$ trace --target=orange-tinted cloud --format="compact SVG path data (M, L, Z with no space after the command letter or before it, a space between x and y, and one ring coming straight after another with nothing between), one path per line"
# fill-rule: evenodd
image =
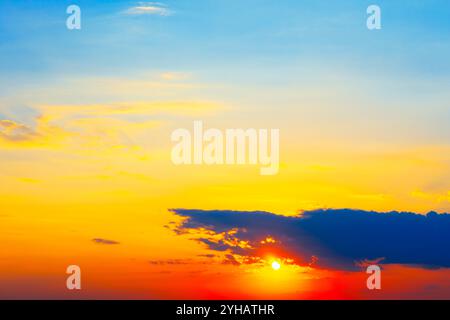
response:
M7 141L14 142L19 142L32 140L38 137L38 134L30 128L24 125L11 120L0 120L0 138Z

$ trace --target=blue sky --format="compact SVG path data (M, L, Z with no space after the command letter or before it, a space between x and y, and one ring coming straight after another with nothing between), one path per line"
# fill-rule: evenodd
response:
M21 106L31 103L21 98L26 87L50 86L64 79L90 77L140 77L151 72L173 71L193 74L197 82L206 83L213 88L192 93L192 97L223 101L253 114L253 107L268 111L259 119L271 120L273 112L285 106L282 122L289 117L293 105L311 103L298 98L299 87L308 92L321 88L320 97L312 97L313 101L325 100L322 104L350 105L354 102L367 103L363 111L349 109L342 114L346 120L362 112L375 119L415 118L408 123L403 122L405 132L410 125L421 131L426 140L448 143L450 132L445 128L449 118L448 89L450 82L450 23L448 16L450 5L447 1L286 1L242 1L232 0L166 1L162 3L170 13L167 17L156 14L126 14L128 9L141 5L136 1L2 1L0 8L0 82L4 105L13 105L18 114ZM70 4L78 4L82 11L82 31L70 31L65 28L66 8ZM374 2L382 9L382 31L369 31L366 27L366 7ZM72 98L65 101L47 101L57 103L80 103L95 98ZM427 124L421 129L416 117ZM216 90L223 86L230 90ZM396 121L388 126L397 127Z
M150 15L125 15L124 11L140 3L129 1L3 1L0 7L2 54L2 70L13 72L81 72L80 67L90 67L86 72L128 72L145 68L195 68L218 69L222 66L256 65L270 62L283 66L299 60L323 64L342 63L355 67L383 65L397 69L402 67L416 74L427 75L447 75L449 70L448 56L450 23L448 17L450 6L447 1L377 1L382 10L382 31L370 32L365 27L366 17L365 8L374 1L343 1L330 3L326 1L226 1L219 0L201 1L170 1L164 2L172 14L168 16ZM65 27L66 14L64 8L73 3L78 4L82 11L82 31L70 32Z

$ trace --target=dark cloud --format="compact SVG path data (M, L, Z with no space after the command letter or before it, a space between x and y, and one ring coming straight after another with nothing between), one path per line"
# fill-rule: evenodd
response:
M344 209L334 209L307 211L296 217L288 217L260 211L248 212L236 211L173 209L174 214L187 218L173 230L179 234L188 233L197 233L195 240L205 244L208 248L217 251L225 251L252 259L261 256L263 252L272 251L287 258L293 258L296 263L307 265L312 263L317 266L349 269L361 267L371 261L387 263L418 265L438 267L450 267L450 214L438 214L431 212L426 215L404 212L379 212ZM274 242L263 241L268 237L274 238Z
M155 265L176 265L187 264L191 263L191 260L189 259L168 259L164 260L153 260L149 261L150 264Z
M200 257L213 258L217 257L217 255L213 254L198 254L200 255L196 255Z
M196 265L207 264L211 264L211 262L209 261L201 261L190 259L163 259L161 260L152 260L147 262L152 265L168 266L173 265L173 266L180 265L189 265L187 264Z
M113 240L104 239L100 238L95 238L93 239L92 240L92 241L98 244L109 245L115 245L120 243Z
M240 264L232 254L226 254L225 257L222 262L223 264L240 265Z

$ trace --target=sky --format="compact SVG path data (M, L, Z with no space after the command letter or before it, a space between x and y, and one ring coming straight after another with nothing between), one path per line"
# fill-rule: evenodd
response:
M211 0L147 2L131 1L107 1L5 0L0 3L0 291L0 298L80 298L167 299L171 298L402 299L450 298L448 248L450 197L450 24L450 3L444 0L418 1L265 1ZM259 128L280 130L280 167L277 175L263 176L253 165L174 165L171 160L171 133L178 128L192 129L195 120L201 120L207 128ZM365 267L370 260L382 265L382 290L367 290ZM66 290L66 267L73 264L82 269L82 290ZM366 29L366 8L373 3L381 7L381 30ZM81 30L68 30L66 8L73 3L81 8ZM275 272L270 265L278 260L282 267Z

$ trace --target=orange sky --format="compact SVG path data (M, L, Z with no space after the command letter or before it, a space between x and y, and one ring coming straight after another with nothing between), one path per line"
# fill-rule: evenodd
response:
M0 7L0 20L12 22L0 25L1 58L0 87L0 298L312 298L316 299L449 298L450 269L426 269L418 266L384 265L382 292L369 292L365 286L366 272L326 269L283 263L277 272L270 267L272 259L278 259L276 251L261 264L232 264L223 262L229 252L214 252L192 239L192 234L177 235L171 226L180 220L170 208L196 208L206 210L266 211L290 216L316 208L350 208L379 211L450 212L450 145L448 139L448 46L437 46L444 35L438 30L423 32L422 17L411 34L393 22L391 32L368 38L363 21L348 19L358 17L360 9L350 6L335 19L325 15L334 4L317 4L318 8L295 10L268 1L254 12L222 7L200 8L175 1L168 14L136 17L123 2L110 1L93 11L82 33L69 35L64 28L65 9L52 2L46 10L30 2L28 8ZM171 160L171 133L180 127L191 130L195 120L201 120L207 128L280 129L280 169L276 176L260 176L259 165L175 166ZM66 268L73 263L82 269L82 291L69 291L65 288ZM92 239L105 239L112 244L98 243ZM406 12L396 7L391 12Z

